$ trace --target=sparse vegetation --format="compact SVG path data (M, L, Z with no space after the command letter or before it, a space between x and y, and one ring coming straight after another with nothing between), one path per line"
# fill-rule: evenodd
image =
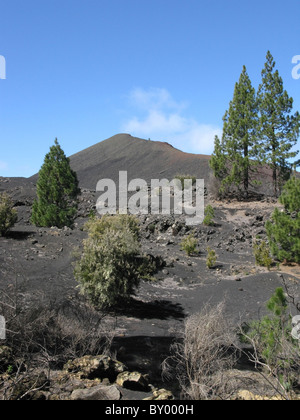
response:
M203 224L207 226L213 226L214 224L213 218L215 217L215 213L213 208L211 205L207 205L204 212L205 217L203 221Z
M207 255L206 264L207 268L212 269L215 267L217 260L216 252L214 250L209 247L207 249Z
M27 261L47 265L47 259L57 258L58 268L65 267L60 277L49 276L48 284L62 292L63 303L28 306L31 299L24 286L24 301L13 311L14 299L7 295L12 289L5 289L0 297L0 313L6 315L8 331L6 344L13 350L13 357L0 366L0 392L8 398L31 399L39 395L35 383L42 387L40 397L48 398L56 385L53 375L65 375L64 363L78 357L93 361L93 354L102 353L110 342L110 336L106 336L106 321L112 331L114 322L124 323L129 330L144 331L143 319L157 318L166 329L183 316L180 297L173 303L169 301L169 287L184 289L186 297L191 297L189 305L193 314L198 311L208 293L207 283L216 300L221 300L218 287L214 288L205 267L214 268L217 262L216 252L222 254L222 269L217 276L222 282L222 294L234 272L237 276L239 294L244 292L245 280L239 276L254 275L247 287L251 295L254 287L260 287L261 278L254 278L257 274L249 255L254 237L260 250L256 261L264 261L270 256L263 229L264 218L271 213L272 203L259 203L258 211L251 204L229 204L223 203L214 217L216 226L212 229L199 226L192 229L185 224L182 217L164 216L138 217L121 215L97 217L91 210L91 203L86 203L85 213L81 202L79 211L87 222L83 228L82 218L78 218L74 229L31 229L29 238L18 231L14 236L1 240L1 256L4 249L6 258L0 262L1 278L13 285L14 279L18 279L18 268L12 270L14 250L21 244ZM239 370L239 364L231 369L235 360L235 330L227 325L224 309L206 307L201 313L189 318L182 336L180 335L167 362L169 375L173 372L172 384L181 389L183 398L202 399L235 398L235 393L242 389L254 390L262 380L277 387L268 392L291 398L290 392L296 387L299 361L297 342L291 338L289 310L284 313L286 323L282 331L277 329L276 309L265 319L251 322L243 332L247 345L243 347L257 371ZM73 277L65 268L69 269L69 252L82 238L86 231L88 235L77 258L75 272L79 287L86 298L73 298ZM161 287L158 279L154 285L143 284L136 299L130 298L138 289L141 279L150 279L155 268L160 268L159 278L165 280ZM115 340L113 349L124 363L132 356L132 347L124 353L122 340ZM228 295L230 313L235 319L241 304ZM161 359L150 351L144 359L160 367ZM255 303L250 298L246 308L253 312L258 308L255 292ZM205 257L192 260L185 255L199 255L199 250L204 250ZM266 301L266 290L262 281L261 302ZM243 260L238 262L232 250L242 254ZM179 252L182 239L186 242L184 254ZM155 343L142 341L137 344L146 347ZM166 354L165 342L157 351ZM51 375L36 376L41 369ZM278 273L269 273L270 279L277 279ZM141 247L152 254L141 255ZM157 235L148 235L154 227ZM4 311L2 301L9 306ZM101 323L104 312L108 316ZM153 333L160 331L153 325ZM23 218L24 209L19 209ZM24 263L25 270L30 263Z
M193 233L191 233L182 240L181 245L181 249L185 251L188 256L190 256L196 253L197 249L198 241L195 237Z
M105 354L110 354L111 344L115 332L111 323L107 324L103 322L104 316L103 312L96 311L76 295L71 299L46 300L42 295L37 295L30 301L24 298L23 285L16 283L15 288L0 290L0 313L5 317L7 332L5 341L0 341L0 400L30 400L45 399L43 392L48 390L50 379L50 369L59 370L70 360L87 354L95 356Z
M118 214L113 216L107 215L103 215L100 219L96 216L90 217L88 222L84 225L84 230L88 232L90 238L96 241L100 239L103 234L110 230L115 231L127 230L133 235L134 239L139 240L140 236L140 229L139 220L134 216L125 214L121 215Z
M235 354L232 350L232 346L235 341L235 335L233 330L228 323L224 311L224 303L220 303L217 307L212 307L206 306L199 313L189 317L185 324L184 334L181 340L172 345L171 350L171 356L164 362L164 373L167 378L176 378L179 382L181 389L184 398L194 400L203 400L223 398L227 398L234 390L232 379L226 378L226 371L234 366Z
M253 350L250 359L255 363L256 367L260 367L276 381L276 391L288 399L295 385L298 385L299 380L298 375L298 371L300 367L299 348L299 343L292 338L291 332L292 328L291 323L291 317L289 311L287 298L284 292L283 288L277 288L275 292L266 305L271 316L265 316L262 320L250 322L248 325L244 325L242 332L242 338L244 341L252 344Z
M255 241L253 247L256 264L259 266L266 267L270 270L273 260L270 254L270 249L266 241L260 241L262 242Z
M95 307L107 308L126 303L139 285L140 279L143 275L141 268L146 269L145 262L140 253L139 228L137 219L133 216L124 215L110 216L105 215L100 219L90 219L86 225L89 235L88 239L84 241L82 254L79 258L75 265L75 277L79 284L81 291L91 302ZM149 277L149 270L145 275Z
M6 193L2 193L1 195L0 193L0 236L4 235L8 232L10 228L12 228L17 221L17 213L13 206L12 200L10 198Z

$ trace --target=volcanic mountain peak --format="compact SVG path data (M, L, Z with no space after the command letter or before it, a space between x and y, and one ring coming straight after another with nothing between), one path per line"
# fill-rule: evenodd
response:
M190 154L183 152L175 148L168 143L156 141L146 140L134 137L128 134L118 134L110 138L94 145L70 157L72 168L77 172L81 187L91 189L95 189L97 182L103 178L109 178L116 182L119 178L119 171L127 171L129 179L134 179L139 178L149 181L154 178L162 178L173 179L176 174L189 174L197 176L199 178L207 178L209 171L208 163L210 156Z

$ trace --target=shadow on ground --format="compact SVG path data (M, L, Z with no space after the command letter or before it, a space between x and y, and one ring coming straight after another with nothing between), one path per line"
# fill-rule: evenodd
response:
M6 238L11 239L17 240L22 241L20 240L25 240L33 236L36 232L32 231L33 232L27 231L23 231L11 230L13 231L9 231L6 235Z
M124 316L137 318L142 320L145 319L151 319L170 320L168 319L183 320L185 317L184 309L181 304L165 300L157 300L150 302L144 302L133 298L129 302L127 306L116 309L115 314Z

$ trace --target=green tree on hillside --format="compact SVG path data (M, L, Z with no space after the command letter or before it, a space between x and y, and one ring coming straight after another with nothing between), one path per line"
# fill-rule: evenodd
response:
M262 71L262 82L259 87L258 92L258 102L260 117L260 138L264 146L264 157L265 163L269 165L272 170L274 193L277 197L283 184L287 180L290 175L291 166L288 159L294 158L299 153L291 149L296 145L299 134L300 120L300 116L298 112L293 115L291 114L293 106L293 100L283 88L283 81L275 67L276 64L270 52L268 51L264 68Z
M286 260L292 262L300 263L300 180L293 176L286 184L282 194L279 199L280 203L284 205L284 211L280 211L277 207L272 215L272 220L266 223L266 228L272 253L281 261Z
M257 103L255 89L253 88L245 66L244 65L239 81L235 86L233 99L230 103L229 108L226 112L223 119L224 120L222 141L216 136L215 143L215 149L210 162L210 165L213 170L216 177L222 181L222 185L221 189L225 190L233 186L237 188L247 196L252 182L252 175L258 162L259 150L257 139L258 113Z
M48 227L55 226L60 228L66 226L72 226L77 207L77 197L80 192L78 185L78 181L76 173L71 169L69 160L64 153L56 138L54 146L50 147L50 152L46 155L43 166L40 171L37 186L37 198L33 205L31 222L38 226Z

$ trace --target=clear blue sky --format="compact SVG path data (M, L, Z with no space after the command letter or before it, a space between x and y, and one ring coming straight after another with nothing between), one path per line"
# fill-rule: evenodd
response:
M6 59L6 80L0 80L0 176L30 176L38 171L56 136L68 156L118 133L126 132L139 137L166 141L187 152L212 153L214 134L221 132L223 115L232 97L235 84L245 64L254 87L258 88L267 50L273 54L285 88L294 99L294 111L300 110L300 80L292 79L292 57L300 55L299 30L300 0L293 0L117 0L0 0L0 54Z

